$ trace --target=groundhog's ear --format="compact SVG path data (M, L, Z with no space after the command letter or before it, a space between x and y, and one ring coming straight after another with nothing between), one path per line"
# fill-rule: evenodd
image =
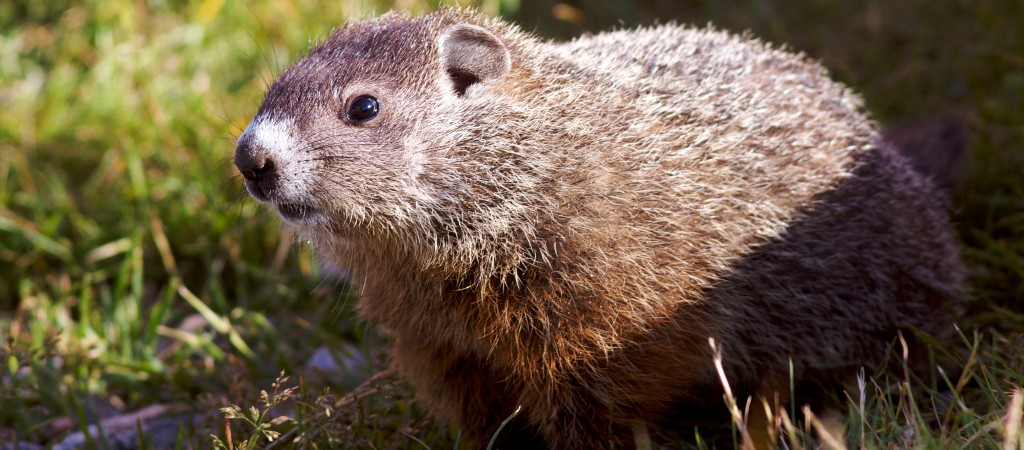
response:
M475 83L497 80L507 74L511 67L511 58L508 49L492 32L478 26L466 24L458 24L450 27L443 32L438 41L442 64L453 83L455 91L460 95L464 95L467 89Z

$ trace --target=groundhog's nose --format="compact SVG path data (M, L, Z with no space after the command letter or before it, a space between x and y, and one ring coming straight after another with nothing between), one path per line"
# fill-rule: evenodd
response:
M268 200L274 193L277 181L274 162L269 156L267 151L259 146L254 144L248 136L243 136L237 144L234 159L235 165L245 179L246 188L252 196L259 200L264 201Z

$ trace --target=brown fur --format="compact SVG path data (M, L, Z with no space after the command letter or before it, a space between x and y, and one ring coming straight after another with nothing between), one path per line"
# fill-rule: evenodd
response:
M931 182L880 137L855 94L829 79L820 64L745 37L672 25L586 36L567 43L545 43L501 22L462 11L448 10L416 18L396 14L344 26L273 84L252 126L240 139L235 157L253 195L279 210L329 260L350 269L362 291L361 314L394 333L393 362L439 416L454 420L481 446L519 404L523 411L502 435L505 447L598 448L632 446L632 427L644 425L691 434L693 425L722 408L721 386L713 368L709 336L723 347L729 381L741 395L751 395L765 379L784 379L791 358L798 375L834 367L873 364L900 328L914 327L943 336L952 326L948 307L960 296L963 273L942 204ZM347 123L342 116L352 96L369 93L381 100L380 115L364 124Z

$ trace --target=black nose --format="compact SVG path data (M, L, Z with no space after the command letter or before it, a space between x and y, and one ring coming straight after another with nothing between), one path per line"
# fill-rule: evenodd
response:
M243 136L237 144L234 159L235 164L244 178L247 189L252 196L259 200L264 201L268 200L276 191L277 179L274 162L265 149L253 143L249 136Z

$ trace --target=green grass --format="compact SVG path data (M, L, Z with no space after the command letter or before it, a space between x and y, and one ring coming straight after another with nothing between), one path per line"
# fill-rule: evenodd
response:
M353 295L323 275L308 250L279 232L276 219L247 198L232 165L233 140L254 113L270 79L345 18L383 11L393 5L365 0L283 3L266 0L14 2L0 3L0 337L0 445L16 441L49 444L107 414L161 404L183 408L203 419L181 432L182 447L214 447L210 432L235 449L245 440L264 447L267 430L327 446L451 448L459 431L433 421L400 382L385 378L344 396L383 365L386 343L352 315ZM871 111L888 124L949 112L964 115L971 131L971 161L953 204L974 295L962 345L946 350L954 362L947 371L920 378L901 374L870 374L846 401L846 445L862 447L1003 447L1013 430L1006 418L1024 399L1024 103L1024 3L1019 1L851 2L752 0L730 8L709 0L678 4L579 1L575 16L544 2L485 1L484 10L503 13L544 35L562 36L611 27L619 17L629 22L675 19L753 33L822 59L837 77L862 92ZM338 353L356 350L368 362L335 379L299 379L306 361L321 346ZM789 448L809 448L820 439L814 423L797 408L780 425ZM397 2L417 11L435 7L437 2ZM281 371L293 377L274 386Z

